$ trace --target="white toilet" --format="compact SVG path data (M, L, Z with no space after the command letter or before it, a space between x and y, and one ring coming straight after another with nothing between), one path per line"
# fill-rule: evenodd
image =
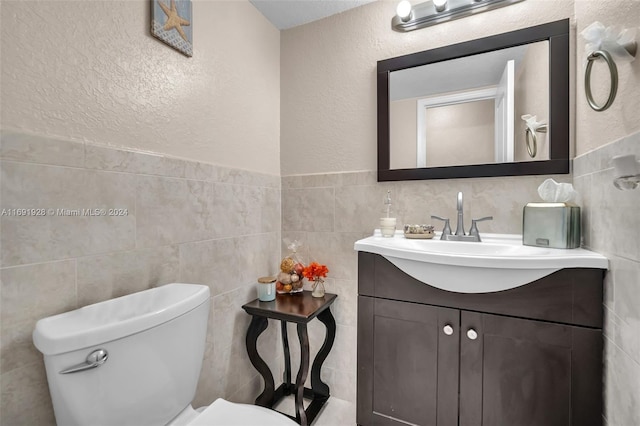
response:
M209 288L201 285L185 284L170 284L95 304L38 321L33 334L34 345L44 354L45 366L57 424L61 426L82 425L125 426L158 426L271 425L289 426L297 424L288 417L263 407L228 402L220 398L204 409L194 410L190 404L194 397L203 359L210 300Z

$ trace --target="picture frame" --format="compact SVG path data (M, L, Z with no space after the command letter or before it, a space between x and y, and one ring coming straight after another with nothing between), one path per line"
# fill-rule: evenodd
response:
M192 58L193 54L193 36L192 13L192 0L152 0L152 8L151 31L153 36L187 56Z

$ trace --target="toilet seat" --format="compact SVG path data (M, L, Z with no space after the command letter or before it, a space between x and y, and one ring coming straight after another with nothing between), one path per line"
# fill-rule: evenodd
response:
M196 417L188 426L292 426L298 424L284 415L272 410L262 407L253 405L232 403L220 398L217 399Z

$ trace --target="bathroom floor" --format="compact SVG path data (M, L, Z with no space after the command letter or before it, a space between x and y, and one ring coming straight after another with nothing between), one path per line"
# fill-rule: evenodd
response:
M355 403L331 397L327 402L318 416L315 420L312 426L351 426L356 424L356 408ZM290 395L282 400L274 409L290 415L295 415L294 396ZM305 408L309 401L305 399Z

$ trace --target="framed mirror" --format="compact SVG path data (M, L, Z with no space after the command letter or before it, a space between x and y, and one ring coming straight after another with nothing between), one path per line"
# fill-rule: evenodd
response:
M378 61L378 181L553 174L569 173L569 19L390 59Z

